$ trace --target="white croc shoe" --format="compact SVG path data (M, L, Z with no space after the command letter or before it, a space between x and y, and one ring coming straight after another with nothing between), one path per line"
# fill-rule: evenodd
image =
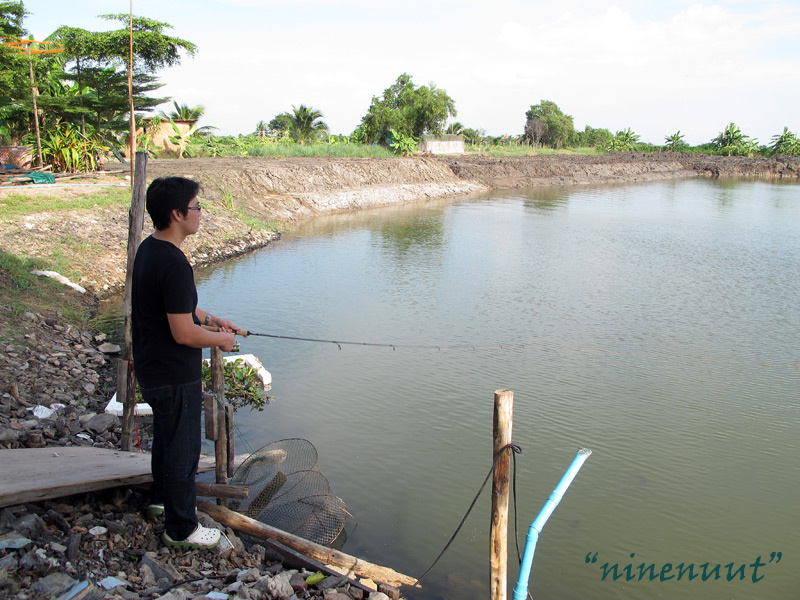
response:
M199 523L195 529L184 541L173 540L165 531L162 536L162 540L165 545L174 548L189 548L200 549L213 548L219 544L221 537L221 533L218 529L202 527Z

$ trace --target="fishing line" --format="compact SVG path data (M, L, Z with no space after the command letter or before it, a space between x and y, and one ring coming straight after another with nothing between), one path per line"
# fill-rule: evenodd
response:
M473 345L417 345L324 339L262 333L242 329L236 331L236 334L244 337L255 336L286 340L334 344L341 350L343 345L390 348L394 350L403 349L449 351L482 351L520 349L530 349L542 351L567 352L574 352L634 358L662 358L687 361L705 362L717 364L722 364L796 369L800 368L800 364L785 364L767 363L729 359L720 359L708 357L654 352L638 352L634 353L610 350L589 348L527 344Z

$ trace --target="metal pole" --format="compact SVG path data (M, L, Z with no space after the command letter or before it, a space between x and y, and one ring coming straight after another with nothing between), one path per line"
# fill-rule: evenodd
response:
M527 536L519 574L513 594L513 600L526 600L529 579L537 541L542 529L576 476L584 463L592 453L590 449L580 448L572 462L551 494L539 514L530 526Z

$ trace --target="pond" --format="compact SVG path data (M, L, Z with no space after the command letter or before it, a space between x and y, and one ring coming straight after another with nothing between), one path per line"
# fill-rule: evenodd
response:
M519 543L580 446L594 451L540 535L529 586L534 598L786 598L798 590L800 447L800 344L800 186L766 182L694 179L621 186L550 188L503 192L315 219L265 249L196 274L202 305L255 332L294 337L392 344L394 348L253 337L242 340L242 352L255 353L273 375L272 401L263 412L238 411L238 453L284 438L307 438L318 448L320 468L351 514L344 551L415 577L426 571L456 529L492 464L493 393L500 388L514 391L513 440L523 449L515 462ZM412 598L489 598L489 485L458 536ZM518 573L513 532L509 549L510 589Z

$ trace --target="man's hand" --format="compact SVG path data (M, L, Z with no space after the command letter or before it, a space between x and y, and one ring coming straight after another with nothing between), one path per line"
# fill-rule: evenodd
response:
M226 352L232 352L236 345L235 336L233 332L228 331L220 325L220 333L222 333L229 337L229 340L227 337L224 343L217 345L220 349Z

